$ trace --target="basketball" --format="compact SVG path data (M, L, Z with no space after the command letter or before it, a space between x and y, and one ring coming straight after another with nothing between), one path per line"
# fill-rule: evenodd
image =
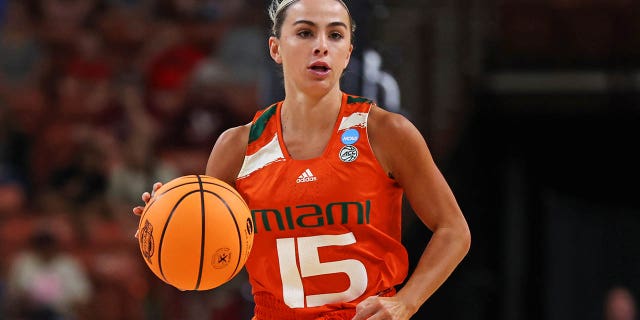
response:
M219 286L231 280L244 266L253 244L253 222L249 208L238 192L225 182L212 177L201 175L190 175L176 178L165 184L157 190L145 207L140 217L138 238L140 250L147 265L158 278L180 290L208 290Z

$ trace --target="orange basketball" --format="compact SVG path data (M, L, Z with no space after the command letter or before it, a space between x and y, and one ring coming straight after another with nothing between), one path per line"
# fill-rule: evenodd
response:
M207 290L220 286L233 278L243 267L250 252L253 242L253 223L250 210L245 202L235 189L221 180L202 175L190 175L177 178L163 185L148 202L140 218L138 239L141 252L146 263L156 276L165 282L181 290Z

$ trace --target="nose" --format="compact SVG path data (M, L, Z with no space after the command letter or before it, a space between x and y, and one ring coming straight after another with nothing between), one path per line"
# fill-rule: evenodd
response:
M323 37L318 37L318 39L316 43L316 47L314 50L314 55L326 56L328 53L327 39Z

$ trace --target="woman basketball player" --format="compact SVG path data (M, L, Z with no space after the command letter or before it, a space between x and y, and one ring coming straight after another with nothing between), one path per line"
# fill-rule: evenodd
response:
M470 249L470 234L466 221L448 185L436 166L421 133L403 116L386 111L365 98L345 94L341 91L339 80L350 59L354 24L343 0L273 0L269 12L274 26L268 42L271 58L283 67L285 99L258 112L250 124L229 129L219 137L211 153L205 172L236 187L252 210L255 226L254 244L246 265L255 300L255 320L334 319L409 319L449 276ZM408 273L408 255L401 243L401 204L404 193L421 221L434 232L414 271L397 293L395 287L403 283ZM141 197L148 203L151 194L146 193ZM137 206L133 213L140 214L143 208ZM154 191L162 184L155 183Z

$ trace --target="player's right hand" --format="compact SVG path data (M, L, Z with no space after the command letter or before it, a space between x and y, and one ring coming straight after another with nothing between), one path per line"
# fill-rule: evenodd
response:
M144 192L141 197L141 198L145 204L144 206L137 206L133 208L133 213L137 215L141 215L144 209L144 208L148 203L157 190L163 185L161 182L157 182L153 184L152 191L151 193L147 192Z
M158 189L163 185L161 182L157 182L153 184L152 191L151 193L147 192L144 192L141 197L141 198L145 204L145 206L138 206L134 207L132 211L136 215L140 216L144 210L145 207ZM134 236L136 239L138 236L139 230L136 230L136 232Z

